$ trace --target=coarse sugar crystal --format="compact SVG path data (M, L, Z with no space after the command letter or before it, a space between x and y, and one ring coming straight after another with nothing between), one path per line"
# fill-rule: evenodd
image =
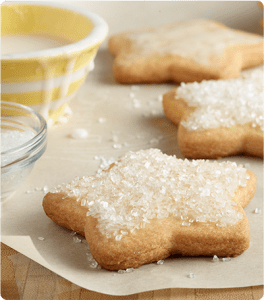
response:
M22 145L32 139L35 135L36 134L29 130L24 131L12 130L7 130L9 131L1 132L1 152L7 151Z
M106 118L102 117L101 116L98 120L99 123L105 123L106 122Z
M161 102L163 101L163 95L159 95L157 99L160 103Z
M101 172L93 176L85 176L81 178L77 178L68 184L63 184L55 189L55 192L64 192L70 196L75 196L79 202L86 200L86 205L89 209L88 215L97 218L99 231L108 238L113 237L120 242L123 236L145 226L152 219L161 219L170 216L184 220L184 225L192 226L194 222L213 222L219 226L228 226L234 224L244 216L238 211L232 200L235 191L241 185L245 185L250 177L245 168L228 161L222 162L199 160L190 161L186 159L182 160L175 157L164 154L159 149L149 149L136 152L130 151L114 164L108 172Z
M33 193L35 190L27 190L26 193L29 194Z
M17 159L21 159L19 152L13 152L12 150L18 147L22 147L36 136L36 134L30 130L21 131L19 130L6 130L2 128L1 131L1 167L3 167L17 160ZM16 177L16 181L19 182L23 177L24 172L22 170L21 172L17 172L17 176L15 172L11 173L13 175L2 174L2 188L4 183L5 186L6 185L10 185L13 180L14 180L14 176Z
M134 98L133 101L133 106L136 108L140 108L141 106L141 101L138 99Z
M44 194L47 194L49 190L48 186L44 186L43 189Z
M122 145L120 144L113 144L113 148L116 149L121 149L122 147Z
M219 260L220 259L216 256L218 255L214 255L212 261L214 262L218 262Z
M101 173L101 171L105 169L110 166L110 165L116 161L116 159L112 157L108 158L107 158L103 156L95 156L94 159L97 160L101 160L101 162L97 172L100 173ZM97 184L96 182L96 185L100 185L102 184L98 182ZM89 179L85 179L87 177L84 176L84 181ZM93 187L95 187L94 184Z
M71 137L74 139L84 139L88 137L88 135L89 135L87 130L83 128L79 128L75 129L73 132L72 130Z
M196 107L195 111L184 121L181 124L189 130L195 130L199 131L221 127L230 127L236 125L240 125L251 124L252 127L259 127L262 131L264 130L263 113L263 98L264 94L263 89L263 71L258 69L248 75L242 76L236 79L222 80L212 80L183 84L177 89L176 99L181 98L185 100L190 107Z
M97 268L98 264L96 261L94 261L90 263L89 266L94 269Z
M134 272L134 268L127 268L126 271L126 273L130 273Z
M182 222L182 225L185 226L189 227L191 224L192 223L186 222Z
M93 257L90 251L88 250L90 249L87 249L86 256L88 263L89 267L94 268L92 269L98 268L96 269L100 269L98 264L94 258Z
M224 262L232 261L231 260L231 258L229 257L224 258L220 259Z
M73 238L73 242L76 244L83 242L82 241L79 237L75 236Z

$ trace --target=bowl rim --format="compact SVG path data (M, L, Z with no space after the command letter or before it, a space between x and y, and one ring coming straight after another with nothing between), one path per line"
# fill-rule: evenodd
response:
M43 57L53 57L57 56L66 55L84 50L103 41L103 40L108 33L108 26L104 19L95 13L84 8L73 6L67 4L57 3L53 3L41 1L36 2L22 1L16 1L12 2L6 2L2 4L3 6L12 5L23 5L42 6L59 8L72 11L80 14L88 18L93 23L94 27L88 35L82 39L74 43L69 44L55 48L35 51L31 51L23 53L19 53L7 54L1 56L1 60L24 59L29 59Z
M26 154L42 145L43 141L44 143L46 138L47 132L47 124L45 119L37 112L30 107L20 104L13 102L5 101L1 101L1 110L4 105L8 105L13 107L16 108L24 110L24 111L29 112L37 117L40 122L40 128L36 135L31 139L25 143L14 148L1 152L1 156L13 154L20 157L24 158ZM11 162L6 165L1 166L2 171L5 167L9 167L9 165L14 163L15 162Z

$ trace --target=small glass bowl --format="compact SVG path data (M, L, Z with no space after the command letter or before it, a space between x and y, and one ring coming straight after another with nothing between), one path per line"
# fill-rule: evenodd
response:
M9 150L1 152L1 201L5 199L15 192L18 188L25 180L33 168L35 161L39 159L46 150L47 136L47 125L45 119L31 108L23 105L11 102L1 101L1 133L14 130L22 132L23 131L29 130L35 134L35 136L25 143Z

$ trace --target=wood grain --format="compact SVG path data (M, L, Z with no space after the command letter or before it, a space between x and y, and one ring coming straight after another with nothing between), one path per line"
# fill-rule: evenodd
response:
M52 280L56 274L21 255L17 256L18 261L13 265L12 261L8 257L19 253L1 242L1 295L3 299L8 300L85 300L89 299L94 300L112 300L116 299L121 300L260 300L264 294L263 286L223 289L168 289L145 292L126 296L113 296L99 293L80 288L68 281L62 278L59 280ZM15 274L19 277L20 281L19 290L17 284ZM58 292L58 291L68 290L64 292Z

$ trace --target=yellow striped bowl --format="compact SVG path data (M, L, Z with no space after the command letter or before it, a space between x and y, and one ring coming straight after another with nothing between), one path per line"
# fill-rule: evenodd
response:
M70 42L64 46L51 49L12 54L2 55L1 60L1 99L5 101L14 102L25 105L30 106L41 114L45 119L49 119L56 123L65 112L67 107L67 103L73 98L88 74L94 68L94 59L100 45L105 38L108 32L108 27L105 21L99 16L92 12L79 8L67 6L63 4L54 4L47 2L12 2L1 5L1 32L2 36L15 35L27 35L51 37L60 40L66 40Z

